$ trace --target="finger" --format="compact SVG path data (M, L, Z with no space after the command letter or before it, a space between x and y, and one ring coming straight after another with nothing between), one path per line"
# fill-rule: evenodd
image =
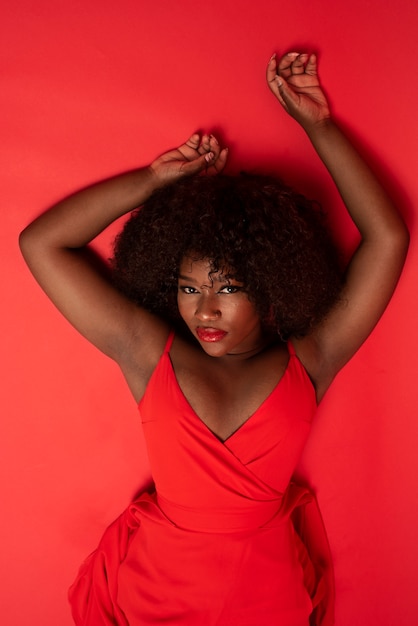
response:
M181 173L186 176L197 174L202 171L206 170L210 167L213 162L215 157L212 152L208 152L191 161L183 163L181 167Z
M266 70L266 79L268 83L272 83L275 79L277 75L277 60L276 53L274 53L270 59L269 59Z
M196 153L198 150L200 143L200 136L198 133L194 133L185 143L178 147L179 152L188 160L192 160L196 158Z
M221 148L218 141L214 135L210 135L209 139L210 151L214 153L215 157L216 160L220 154Z
M299 55L299 52L289 52L283 56L280 60L278 64L278 74L283 77L287 80L292 74L292 70L291 68L292 64Z
M219 153L218 158L214 161L213 166L211 166L208 170L208 174L216 174L221 172L224 168L226 164L228 156L228 148L223 148Z
M194 133L183 145L184 145L195 150L198 148L200 141L200 136L198 133Z
M270 59L267 65L266 74L266 80L269 87L275 96L280 100L280 96L278 86L278 82L279 77L277 73L277 68L278 66L276 54L274 53Z
M285 80L281 76L277 78L277 86L278 98L284 108L288 110L294 106L298 105L298 97L296 93L290 88Z
M210 136L206 134L204 134L201 139L200 143L198 147L198 151L200 155L203 155L209 152L210 152L211 148L210 141Z
M266 73L266 78L269 88L284 107L286 106L284 101L280 92L280 87L283 81L282 77L278 75L277 70L278 65L277 61L276 54L273 54L268 63ZM284 57L282 57L280 62L284 67ZM287 58L286 63L291 62ZM287 57L290 55L284 55Z
M309 55L305 54L299 54L293 61L290 68L291 70L292 75L299 75L305 73L305 63Z
M307 63L306 64L305 71L307 74L316 76L317 74L317 58L315 54L311 54L308 59Z

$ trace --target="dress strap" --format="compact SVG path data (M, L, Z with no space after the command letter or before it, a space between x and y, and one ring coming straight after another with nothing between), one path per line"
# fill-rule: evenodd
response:
M289 339L287 342L287 348L290 356L297 356L295 350L294 346L293 345Z
M164 350L164 353L168 353L170 351L171 347L175 334L174 330L172 329L169 334Z

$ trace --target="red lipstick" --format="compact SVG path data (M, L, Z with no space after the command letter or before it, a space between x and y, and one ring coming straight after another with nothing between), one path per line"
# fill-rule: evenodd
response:
M206 342L217 342L222 340L226 336L227 332L219 329L213 328L207 328L199 327L195 330L200 340Z

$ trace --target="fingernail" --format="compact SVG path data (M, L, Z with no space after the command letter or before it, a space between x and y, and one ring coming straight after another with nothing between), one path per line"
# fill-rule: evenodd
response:
M218 146L218 141L214 135L210 135L210 138L214 140L214 141Z
M270 63L273 59L277 58L276 57L276 53L273 53L273 54L269 60Z
M209 162L214 158L214 154L211 152L208 153L204 156L206 157L204 157L207 162Z
M287 56L299 56L299 53L297 52L291 52L287 53Z

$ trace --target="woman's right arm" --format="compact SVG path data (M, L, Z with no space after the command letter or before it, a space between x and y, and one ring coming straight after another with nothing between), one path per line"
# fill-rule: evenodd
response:
M181 177L195 174L206 168L220 171L226 162L226 150L221 151L214 137L194 135L177 149L165 153L147 167L123 174L87 188L64 200L32 222L20 235L21 251L32 273L44 291L73 326L92 343L122 366L135 353L135 358L144 359L145 370L157 359L167 335L167 328L164 322L134 304L118 292L98 269L88 245L96 236L115 220L139 206L158 188L176 181Z

